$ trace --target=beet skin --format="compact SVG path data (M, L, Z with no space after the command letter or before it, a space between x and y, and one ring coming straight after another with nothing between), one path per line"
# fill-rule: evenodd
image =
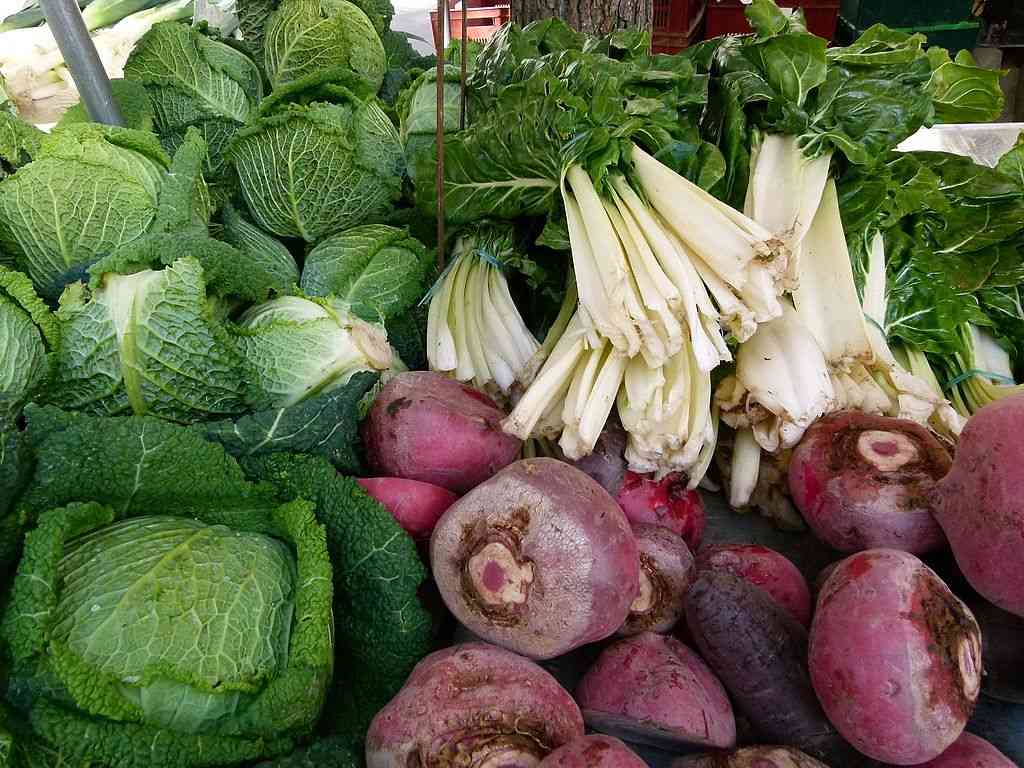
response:
M702 540L706 522L706 518L702 498L697 490L687 488L685 479L675 473L657 481L648 476L626 471L621 489L614 495L630 522L659 525L668 528L682 537L690 549L695 551Z
M357 481L362 488L388 510L399 524L414 540L421 541L429 538L437 521L446 510L457 500L458 496L445 488L420 481L401 478L381 477L361 478Z
M576 696L587 724L594 729L633 741L672 750L687 746L730 748L735 744L736 728L732 707L722 685L698 655L674 638L652 633L646 633L619 641L606 648L584 676L577 689Z
M830 721L855 748L871 758L894 765L916 765L936 758L959 737L972 713L980 689L982 668L980 629L972 614L932 570L911 554L891 549L868 550L847 558L831 573L819 596L809 640L809 667L814 688Z
M932 495L936 517L945 532L961 571L976 591L995 605L1018 616L1024 617L1024 394L1018 394L983 407L970 418L961 436L952 471L936 486Z
M972 734L965 732L940 756L916 768L1017 768L1016 764L985 740Z
M750 544L732 544L706 547L699 552L697 558L698 574L710 569L729 572L764 590L805 627L809 627L811 616L811 600L810 591L806 581L797 567L783 555L766 547Z
M688 592L686 603L687 625L702 656L728 690L739 712L746 716L760 737L766 742L792 745L825 760L847 748L826 717L816 697L806 665L807 635L805 628L765 591L726 571L710 570L699 575Z
M853 552L873 548L891 548L919 554L942 548L945 544L945 536L933 517L929 492L951 465L949 453L926 429L911 421L871 415L856 411L841 411L820 419L809 428L792 454L787 483L794 503L817 537L838 551Z
M685 595L695 574L693 555L683 540L669 529L657 525L634 524L632 528L638 544L640 560L640 588L638 596L631 606L631 612L618 634L625 636L636 634L646 631L666 633L672 629L683 615Z
M533 768L554 749L583 737L584 727L579 709L571 697L548 672L523 657L484 643L467 643L435 652L417 664L401 691L373 719L366 738L367 768L403 768L462 764L471 765L500 765L509 768Z
M368 464L375 473L427 482L461 494L471 489L516 459L521 451L521 441L501 430L500 423L507 415L486 395L466 385L434 372L405 372L396 376L381 389L362 425L362 436Z
M517 461L471 491L448 509L436 526L431 541L431 564L436 583L449 610L475 635L535 659L552 659L580 646L606 638L621 627L639 593L639 556L635 537L621 509L602 487L582 472L556 459L539 458Z
M536 768L647 768L646 763L642 760L620 740L606 735L594 734L582 738L560 747L547 756Z
M672 763L672 768L830 768L815 759L791 747L777 746L757 746L738 750L734 752L696 755L680 758Z

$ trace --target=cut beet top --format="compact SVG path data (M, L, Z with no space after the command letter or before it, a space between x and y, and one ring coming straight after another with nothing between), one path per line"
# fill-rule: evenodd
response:
M578 646L604 639L621 627L639 593L639 559L636 539L621 509L597 483L569 464L553 459L540 458L515 462L453 504L438 522L431 540L431 565L437 584L448 609L475 635L535 659L554 658Z
M926 429L911 421L875 416L855 411L844 411L824 417L810 427L793 453L788 480L793 501L818 538L838 550L846 552L882 547L917 553L928 552L945 546L945 536L932 514L933 506L928 494L950 468L951 460L947 451Z

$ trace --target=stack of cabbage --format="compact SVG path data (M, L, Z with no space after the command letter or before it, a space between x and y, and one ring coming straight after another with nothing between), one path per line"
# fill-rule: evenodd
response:
M260 29L264 49L175 22L142 27L113 90L129 126L118 128L90 124L80 104L69 108L48 135L16 116L19 98L0 112L0 570L8 597L0 626L5 694L0 710L0 751L17 765L197 766L238 764L289 755L315 741L307 757L355 767L369 718L394 694L416 661L432 648L434 621L416 598L427 573L410 538L349 476L360 470L358 423L362 405L388 371L423 362L414 309L424 293L433 256L407 229L387 224L401 193L405 161L397 129L376 97L390 65L381 36L395 41L382 12L371 17L350 3L287 0L268 17L245 16Z

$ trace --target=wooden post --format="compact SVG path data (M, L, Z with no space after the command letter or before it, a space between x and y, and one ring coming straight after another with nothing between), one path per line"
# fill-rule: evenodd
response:
M604 35L618 29L633 28L651 30L653 18L653 0L510 0L512 22L523 25L535 20L554 17L561 18L574 28L589 34Z

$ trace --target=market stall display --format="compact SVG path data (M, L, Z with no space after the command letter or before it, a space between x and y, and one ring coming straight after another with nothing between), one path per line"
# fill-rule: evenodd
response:
M94 768L685 766L812 768L978 764L1007 768L1024 761L1024 572L1020 445L1024 400L1024 142L1012 126L988 128L973 157L944 150L1001 113L998 75L914 36L876 24L848 45L831 47L770 0L746 7L751 36L714 38L675 55L652 54L646 33L584 36L556 20L505 26L483 46L460 41L438 61L420 58L390 26L387 3L285 0L231 7L238 31L171 19L140 29L108 91L117 108L105 121L90 92L41 131L16 98L0 111L0 749L10 766Z

